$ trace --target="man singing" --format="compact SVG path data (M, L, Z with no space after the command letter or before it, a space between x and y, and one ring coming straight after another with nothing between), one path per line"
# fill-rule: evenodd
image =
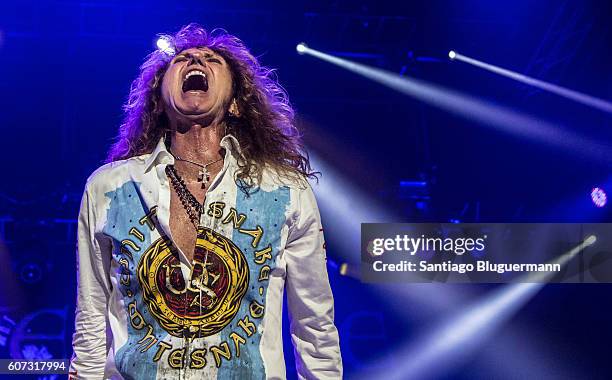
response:
M307 178L315 176L293 122L294 115L285 92L238 38L221 31L209 32L192 23L166 39L167 47L149 54L131 88L118 138L109 153L109 163L96 170L87 181L78 220L78 294L71 377L81 379L285 379L282 334L282 299L286 287L291 324L290 328L300 379L337 379L343 377L338 334L333 321L333 299L327 275L323 234L318 208Z

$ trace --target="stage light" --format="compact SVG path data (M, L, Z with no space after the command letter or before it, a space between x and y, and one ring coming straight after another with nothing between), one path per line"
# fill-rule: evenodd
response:
M591 198L596 207L602 208L603 207L607 204L607 195L603 188L596 187L592 189L591 194Z
M302 42L303 43L299 43L296 47L296 49L299 54L303 54L305 53L307 49L307 45L306 44Z
M604 161L612 164L612 157L609 153L612 147L595 139L586 138L572 131L522 113L513 109L497 105L451 89L413 78L403 77L395 73L351 61L316 50L308 46L304 51L305 54L318 58L358 74L392 89L454 114L470 119L506 132L535 140L545 144L553 145L588 157L599 162ZM455 53L457 59L462 55Z
M585 246L589 246L595 243L597 239L595 235L590 235L585 241Z
M157 40L156 45L158 49L159 50L164 53L168 55L174 55L175 51L172 43L170 37L166 36L160 36Z
M612 113L612 103L604 100L550 83L540 80L509 70L490 64L451 51L448 56L453 60L461 61L486 70L515 80L540 89L546 91L553 93L566 98L606 112Z
M39 283L42 278L44 271L38 263L27 263L22 267L20 269L20 277L23 282L30 285L34 284Z

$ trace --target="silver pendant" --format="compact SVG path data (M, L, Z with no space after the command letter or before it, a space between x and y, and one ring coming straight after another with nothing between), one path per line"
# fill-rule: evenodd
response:
M202 189L206 188L210 180L210 174L207 169L206 167L202 167L199 172L198 177L198 182L202 182Z

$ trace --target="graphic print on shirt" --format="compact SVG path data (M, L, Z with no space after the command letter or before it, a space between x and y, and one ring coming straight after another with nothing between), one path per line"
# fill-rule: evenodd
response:
M199 231L194 254L195 264L188 280L184 279L171 245L160 230L156 217L157 206L147 207L140 197L139 183L127 182L121 187L105 195L111 199L104 232L114 240L113 259L118 263L117 284L126 309L127 341L115 353L115 364L125 379L150 379L172 373L167 370L205 371L207 367L216 368L217 378L265 378L265 371L259 347L262 331L259 327L265 312L266 292L270 276L274 275L275 262L280 248L281 232L290 198L288 187L280 187L271 191L258 190L247 195L238 191L234 207L221 201L211 202L205 210L213 225L226 225L233 233L228 237L204 227ZM205 346L196 342L207 336L214 336L219 343ZM175 337L187 337L188 344L178 344Z
M265 311L265 301L270 279L274 276L283 276L276 270L276 261L281 243L281 231L285 221L285 214L290 202L290 189L284 186L270 191L259 190L251 192L248 196L239 191L236 201L235 209L245 213L248 218L240 227L233 230L232 241L239 246L249 259L250 279L249 289L241 304L238 316L244 316L250 324L243 325L255 333L242 335L247 341L243 347L232 344L231 360L220 366L217 375L217 379L265 379L266 375L260 348L260 344L262 335L261 324ZM237 338L230 329L226 328L219 333L222 341L234 342ZM226 207L223 213L231 215L233 208ZM282 318L281 314L269 317ZM243 326L239 320L238 325Z
M112 191L105 193L110 202L107 212L107 221L103 229L104 234L113 238L113 260L119 264L116 276L119 278L117 282L128 317L126 322L128 338L124 345L114 352L115 364L120 373L127 379L147 379L156 378L157 366L153 359L156 352L151 347L166 335L165 331L157 324L150 325L146 324L147 310L138 311L143 303L139 284L135 276L137 265L141 255L151 243L151 236L156 228L155 216L156 212L156 206L148 210L140 198L140 183L129 181Z
M196 246L192 263L191 278L185 283L177 253L166 238L160 238L143 254L138 267L138 279L143 292L143 297L151 313L165 330L173 336L190 338L210 336L219 332L233 319L238 311L242 298L246 292L249 280L248 264L244 255L232 241L211 229L200 227L197 233Z

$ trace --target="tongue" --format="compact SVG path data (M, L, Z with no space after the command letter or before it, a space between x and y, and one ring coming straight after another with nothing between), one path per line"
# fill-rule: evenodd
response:
M182 88L182 92L193 91L202 91L206 92L208 89L208 85L207 81L204 76L198 75L192 75L184 81Z

